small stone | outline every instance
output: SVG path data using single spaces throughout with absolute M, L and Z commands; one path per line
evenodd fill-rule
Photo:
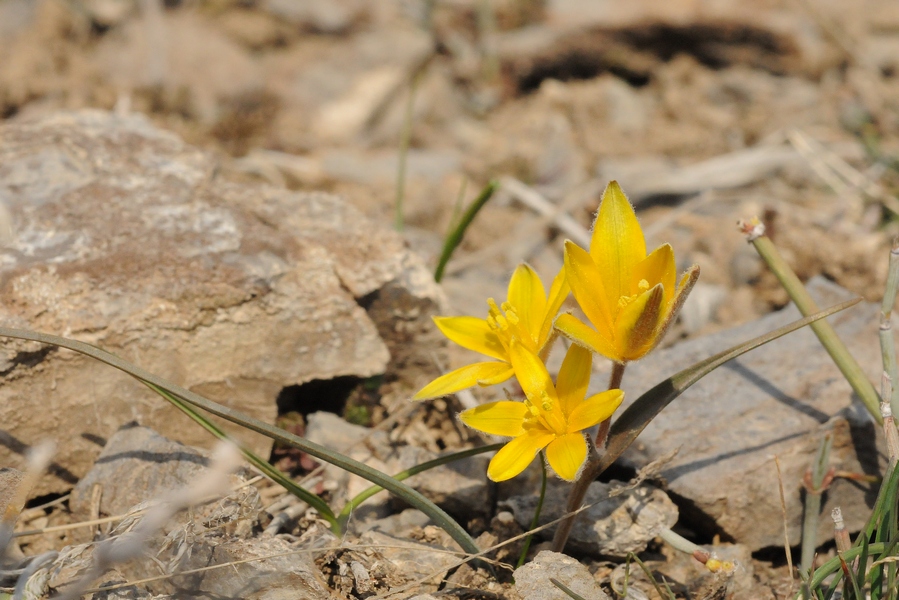
M 584 504 L 592 506 L 577 516 L 565 549 L 600 557 L 625 557 L 630 553 L 640 552 L 662 529 L 671 527 L 677 522 L 678 512 L 677 508 L 664 492 L 647 485 L 643 485 L 612 497 L 608 493 L 618 486 L 595 482 L 588 488 Z M 540 518 L 541 525 L 560 518 L 564 513 L 570 485 L 553 484 L 548 486 L 543 509 Z M 520 526 L 526 529 L 530 527 L 538 499 L 536 495 L 514 497 L 499 503 L 499 508 L 511 511 Z M 541 538 L 548 539 L 552 537 L 555 527 L 537 533 Z
M 531 561 L 514 571 L 515 588 L 520 596 L 528 600 L 567 600 L 571 598 L 550 580 L 555 579 L 580 596 L 594 600 L 609 600 L 608 596 L 599 586 L 586 566 L 566 555 L 549 551 L 542 551 Z

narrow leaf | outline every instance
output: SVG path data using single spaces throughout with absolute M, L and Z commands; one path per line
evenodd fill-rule
M 626 409 L 611 426 L 608 447 L 599 464 L 600 472 L 609 467 L 634 441 L 651 420 L 655 418 L 663 409 L 687 389 L 703 377 L 725 363 L 749 351 L 791 332 L 857 304 L 862 298 L 857 298 L 836 305 L 808 317 L 801 319 L 724 351 L 685 369 L 660 383 L 645 393 Z
M 315 457 L 361 477 L 385 488 L 428 515 L 432 521 L 443 529 L 468 553 L 476 554 L 481 551 L 466 531 L 444 511 L 417 491 L 385 474 L 358 461 L 269 424 L 207 399 L 178 385 L 169 382 L 106 351 L 87 343 L 33 331 L 0 327 L 0 336 L 34 341 L 66 348 L 94 358 L 127 373 L 146 384 L 151 384 L 166 391 L 187 403 L 279 442 L 298 448 Z

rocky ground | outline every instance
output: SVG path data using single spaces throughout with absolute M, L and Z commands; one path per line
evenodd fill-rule
M 790 320 L 786 296 L 735 227 L 737 219 L 759 215 L 780 249 L 823 304 L 855 294 L 876 302 L 882 292 L 890 239 L 898 233 L 899 9 L 888 0 L 847 3 L 818 0 L 619 2 L 592 0 L 333 0 L 0 0 L 0 263 L 3 324 L 65 335 L 100 345 L 190 389 L 349 453 L 391 472 L 482 441 L 449 417 L 460 408 L 453 399 L 411 406 L 409 394 L 442 370 L 471 362 L 468 352 L 444 346 L 429 321 L 436 314 L 484 314 L 486 297 L 502 298 L 513 266 L 525 259 L 547 280 L 560 266 L 563 239 L 584 239 L 606 181 L 617 178 L 636 205 L 651 245 L 671 242 L 680 267 L 699 263 L 703 275 L 665 349 L 633 367 L 622 386 L 631 399 L 680 367 Z M 332 540 L 306 507 L 285 499 L 280 488 L 237 474 L 228 500 L 171 523 L 154 547 L 157 562 L 125 565 L 100 582 L 129 581 L 268 554 L 283 558 L 243 563 L 224 576 L 183 576 L 94 597 L 150 597 L 194 589 L 229 597 L 366 597 L 394 592 L 458 597 L 557 598 L 539 590 L 549 572 L 587 598 L 622 594 L 624 559 L 632 550 L 681 597 L 711 597 L 724 586 L 734 598 L 785 597 L 793 585 L 784 567 L 783 532 L 799 544 L 801 480 L 823 432 L 833 431 L 835 469 L 850 475 L 879 474 L 883 461 L 871 426 L 811 334 L 800 332 L 717 372 L 669 408 L 609 475 L 622 480 L 678 449 L 651 481 L 601 504 L 574 539 L 571 559 L 543 554 L 514 577 L 459 566 L 438 548 L 452 543 L 420 514 L 379 495 L 363 505 L 347 538 Z M 203 457 L 168 440 L 209 447 L 209 436 L 154 396 L 85 358 L 18 341 L 3 347 L 0 465 L 23 470 L 23 450 L 48 436 L 57 442 L 56 462 L 36 486 L 17 527 L 21 532 L 122 514 L 192 479 Z M 489 485 L 481 457 L 409 481 L 464 524 L 485 548 L 520 534 L 529 524 L 536 470 L 505 486 Z M 62 551 L 48 563 L 46 590 L 74 580 L 98 539 L 134 526 L 128 520 L 17 538 L 22 556 Z M 338 506 L 364 484 L 288 449 L 274 448 L 272 458 Z M 874 381 L 878 371 L 876 307 L 865 303 L 834 322 Z M 473 222 L 439 286 L 430 276 L 455 215 L 493 178 L 500 190 Z M 676 524 L 677 531 L 741 566 L 730 577 L 711 573 L 657 540 L 658 529 Z M 873 494 L 866 483 L 839 477 L 825 498 L 825 513 L 840 504 L 851 528 L 861 526 Z M 629 593 L 660 594 L 639 571 Z M 495 559 L 514 564 L 520 544 L 497 548 Z M 781 460 L 787 511 L 781 509 L 774 454 Z M 400 163 L 403 228 L 395 232 Z M 271 451 L 264 439 L 243 436 L 259 452 Z M 818 540 L 825 545 L 832 535 L 823 518 Z M 116 433 L 134 420 L 149 430 Z

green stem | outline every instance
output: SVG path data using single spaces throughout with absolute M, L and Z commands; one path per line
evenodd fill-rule
M 541 452 L 540 454 L 542 473 L 541 487 L 537 505 L 535 509 L 535 512 L 529 527 L 529 531 L 537 528 L 544 503 L 547 484 L 547 467 L 545 455 Z M 517 568 L 521 567 L 525 561 L 533 538 L 533 534 L 529 534 L 525 539 L 523 545 L 516 567 Z
M 836 365 L 877 423 L 882 425 L 882 418 L 880 412 L 880 399 L 877 393 L 857 362 L 837 335 L 833 328 L 828 322 L 821 320 L 809 325 Z M 803 316 L 808 316 L 820 310 L 799 279 L 767 236 L 762 235 L 752 240 L 753 245 L 783 286 Z
M 401 481 L 419 473 L 459 460 L 499 449 L 503 447 L 506 443 L 498 443 L 491 445 L 465 450 L 440 457 L 436 459 L 419 464 L 393 475 L 393 479 Z M 358 494 L 346 504 L 337 518 L 343 528 L 355 509 L 371 497 L 384 490 L 383 486 L 375 485 L 364 490 Z
M 892 334 L 892 327 L 891 314 L 899 288 L 899 244 L 894 243 L 889 256 L 889 268 L 885 291 L 881 307 L 880 336 L 884 371 L 889 375 L 892 385 L 891 397 L 882 399 L 890 402 L 894 416 L 899 414 L 899 368 L 897 364 L 894 338 Z
M 817 456 L 812 471 L 810 485 L 806 489 L 803 526 L 802 530 L 801 557 L 800 567 L 805 571 L 811 570 L 817 544 L 817 536 L 821 503 L 821 495 L 824 490 L 824 480 L 827 473 L 830 453 L 832 445 L 832 433 L 828 432 L 823 436 L 819 445 Z
M 219 439 L 231 441 L 236 444 L 245 458 L 261 472 L 289 492 L 316 510 L 322 518 L 326 520 L 334 533 L 340 535 L 342 531 L 337 519 L 331 509 L 321 498 L 295 483 L 295 482 L 272 465 L 257 455 L 251 450 L 232 438 L 210 421 L 195 411 L 175 396 L 160 387 L 145 382 L 146 386 L 163 397 L 196 422 Z
M 446 531 L 467 553 L 476 554 L 480 552 L 474 541 L 464 529 L 444 511 L 418 492 L 386 474 L 360 462 L 228 407 L 214 402 L 175 384 L 169 382 L 106 351 L 86 343 L 38 332 L 0 327 L 0 336 L 34 341 L 66 348 L 89 356 L 127 373 L 145 383 L 156 385 L 189 404 L 282 443 L 298 448 L 315 457 L 381 486 L 399 496 L 409 504 L 425 513 L 434 523 Z
M 808 582 L 809 588 L 813 590 L 823 584 L 826 579 L 834 574 L 837 579 L 841 577 L 842 567 L 840 560 L 842 557 L 847 563 L 858 556 L 863 552 L 863 547 L 853 547 L 853 548 L 829 560 L 815 570 Z M 883 552 L 888 544 L 882 543 L 874 543 L 867 546 L 868 551 L 873 554 Z M 837 583 L 836 579 L 831 585 Z
M 441 255 L 438 261 L 434 276 L 436 282 L 440 282 L 442 278 L 447 264 L 453 253 L 463 239 L 465 231 L 472 222 L 478 213 L 490 199 L 499 187 L 499 183 L 492 179 L 485 187 L 480 194 L 471 204 L 461 218 L 456 226 L 447 236 L 445 240 Z

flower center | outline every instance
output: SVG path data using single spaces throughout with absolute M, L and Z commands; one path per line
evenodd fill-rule
M 538 396 L 535 394 L 529 395 L 524 402 L 529 411 L 524 420 L 523 426 L 526 430 L 540 427 L 559 435 L 564 435 L 567 430 L 567 424 L 565 416 L 558 410 L 554 410 L 556 404 L 546 391 L 542 390 Z
M 628 296 L 620 296 L 618 303 L 618 308 L 621 309 L 625 307 L 635 300 L 644 292 L 648 290 L 650 286 L 647 280 L 642 279 L 638 282 L 637 287 L 639 291 L 635 294 Z
M 487 300 L 489 308 L 487 322 L 490 328 L 494 332 L 507 352 L 512 339 L 517 339 L 526 347 L 532 351 L 536 352 L 535 343 L 521 321 L 514 307 L 507 301 L 498 306 L 493 298 Z

